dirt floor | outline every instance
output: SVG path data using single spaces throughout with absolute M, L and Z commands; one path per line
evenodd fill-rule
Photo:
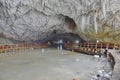
M 47 49 L 32 50 L 17 52 L 5 53 L 1 53 L 0 56 L 0 80 L 73 80 L 73 78 L 78 78 L 81 80 L 92 80 L 91 78 L 95 76 L 95 75 L 99 73 L 99 71 L 104 69 L 107 72 L 111 71 L 109 70 L 111 69 L 109 64 L 105 58 L 96 58 L 92 56 L 81 54 L 80 54 L 73 52 L 63 50 L 63 52 L 58 52 L 58 50 L 56 49 L 50 49 L 51 48 Z

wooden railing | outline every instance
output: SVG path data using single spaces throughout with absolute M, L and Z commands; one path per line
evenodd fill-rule
M 21 44 L 12 44 L 0 45 L 0 53 L 11 52 L 20 51 L 29 49 L 33 49 L 44 48 L 47 46 L 47 43 L 37 44 L 29 44 L 23 43 Z
M 118 49 L 119 51 L 120 47 L 120 44 L 104 43 L 82 43 L 78 44 L 74 43 L 65 43 L 64 46 L 65 49 L 69 50 L 73 50 L 78 52 L 85 53 L 92 55 L 94 55 L 100 53 L 101 49 Z
M 100 48 L 113 49 L 120 49 L 120 44 L 108 43 L 83 43 L 77 44 L 73 43 L 71 44 L 77 45 L 81 47 L 96 48 Z
M 90 55 L 97 55 L 101 56 L 101 52 L 102 47 L 103 48 L 108 49 L 120 49 L 120 45 L 118 44 L 104 43 L 82 43 L 78 44 L 72 43 L 65 43 L 64 46 L 65 49 L 73 51 L 82 53 Z M 115 61 L 114 57 L 111 53 L 107 51 L 107 53 L 105 54 L 106 53 L 102 53 L 103 54 L 105 55 L 103 56 L 107 56 L 106 57 L 111 64 L 112 69 L 114 69 Z
M 5 52 L 17 51 L 24 50 L 32 48 L 36 49 L 41 48 L 43 48 L 47 46 L 48 44 L 47 43 L 37 44 L 33 43 L 35 44 L 20 43 L 22 44 L 10 44 L 12 45 L 8 44 L 4 45 L 0 45 L 0 53 Z M 70 49 L 74 48 L 72 49 L 80 47 L 91 48 L 95 48 L 95 49 L 99 48 L 103 48 L 107 49 L 105 48 L 110 49 L 119 49 L 120 51 L 120 44 L 106 43 L 82 43 L 78 44 L 74 43 L 64 43 L 64 46 L 68 48 L 72 48 Z

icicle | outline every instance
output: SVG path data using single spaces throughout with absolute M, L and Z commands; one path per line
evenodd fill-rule
M 106 0 L 101 0 L 102 10 L 103 15 L 106 20 Z
M 42 8 L 44 7 L 44 0 L 41 0 Z
M 115 29 L 119 28 L 118 27 L 118 23 L 115 19 L 114 26 L 115 24 Z
M 96 34 L 98 30 L 98 25 L 96 19 L 96 12 L 94 15 L 94 27 Z
M 89 15 L 87 16 L 86 25 L 89 26 L 90 22 L 90 16 Z
M 85 27 L 85 23 L 86 19 L 85 15 L 82 15 L 81 20 L 81 29 L 84 33 Z
M 114 30 L 115 28 L 115 21 L 113 21 L 112 23 Z
M 87 8 L 90 9 L 90 1 L 87 1 L 86 4 Z

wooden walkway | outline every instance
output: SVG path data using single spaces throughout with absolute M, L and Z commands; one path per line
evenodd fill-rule
M 69 50 L 73 50 L 77 52 L 86 53 L 90 55 L 94 55 L 100 53 L 100 50 L 103 49 L 120 49 L 120 45 L 118 44 L 102 43 L 82 43 L 78 44 L 72 43 L 65 43 L 64 46 L 65 49 Z
M 119 47 L 115 47 L 115 46 L 113 43 L 112 45 L 107 43 L 108 44 L 104 44 L 92 43 L 86 43 L 76 44 L 70 43 L 66 43 L 65 45 L 64 43 L 64 48 L 68 50 L 69 50 L 82 53 L 89 55 L 99 55 L 99 57 L 102 53 L 105 57 L 106 55 L 106 59 L 107 57 L 108 59 L 111 64 L 112 69 L 114 69 L 115 61 L 114 57 L 111 52 L 108 52 L 108 50 L 105 54 L 105 52 L 101 53 L 101 49 L 105 49 L 104 48 L 107 50 L 108 49 L 119 49 Z

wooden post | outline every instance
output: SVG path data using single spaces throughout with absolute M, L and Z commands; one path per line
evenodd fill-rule
M 83 46 L 84 48 L 84 44 L 83 42 Z
M 114 42 L 114 48 L 115 50 L 115 46 L 116 46 Z
M 98 43 L 96 43 L 95 47 L 97 50 L 98 44 Z
M 102 42 L 101 44 L 101 50 L 102 48 Z
M 109 43 L 106 43 L 106 49 L 110 48 L 109 47 Z
M 89 42 L 87 45 L 88 49 L 89 47 Z
M 92 43 L 90 43 L 89 47 L 92 48 Z
M 120 49 L 120 43 L 119 45 L 119 51 Z
M 5 53 L 6 52 L 5 49 L 5 45 L 3 45 L 3 52 Z

